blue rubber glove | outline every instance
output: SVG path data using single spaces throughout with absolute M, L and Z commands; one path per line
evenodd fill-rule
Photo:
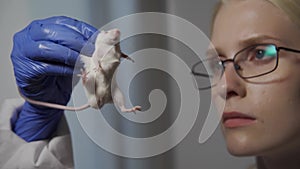
M 66 105 L 70 98 L 72 90 L 72 85 L 73 71 L 79 69 L 75 64 L 83 46 L 92 46 L 88 40 L 97 30 L 97 29 L 87 24 L 74 19 L 61 16 L 34 21 L 21 31 L 15 34 L 11 59 L 13 64 L 17 85 L 21 93 L 28 98 L 41 101 Z M 17 119 L 12 125 L 13 131 L 18 135 L 28 142 L 38 140 L 49 139 L 56 129 L 56 127 L 61 118 L 63 111 L 59 110 L 35 105 L 25 102 L 24 106 Z M 88 53 L 84 53 L 87 55 L 91 54 L 93 49 Z

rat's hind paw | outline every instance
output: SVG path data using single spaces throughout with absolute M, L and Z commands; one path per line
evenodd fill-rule
M 137 111 L 141 111 L 141 106 L 136 106 L 134 107 L 129 109 L 123 108 L 121 108 L 121 111 L 124 112 L 134 112 L 135 113 Z
M 134 111 L 141 111 L 141 106 L 136 106 L 132 108 Z

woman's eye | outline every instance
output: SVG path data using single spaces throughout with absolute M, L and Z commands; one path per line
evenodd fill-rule
M 276 58 L 277 53 L 276 48 L 275 46 L 271 45 L 267 46 L 266 46 L 262 48 L 259 48 L 255 49 L 252 58 L 253 59 L 259 60 L 266 59 Z
M 266 51 L 262 49 L 254 49 L 248 53 L 248 57 L 247 57 L 248 59 L 246 60 L 251 61 L 255 61 L 262 60 L 266 58 Z
M 256 59 L 260 59 L 264 58 L 266 52 L 264 51 L 266 50 L 257 50 L 255 56 Z

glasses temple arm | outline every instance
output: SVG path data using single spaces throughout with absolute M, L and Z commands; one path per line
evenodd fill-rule
M 284 47 L 278 47 L 277 49 L 278 51 L 282 49 L 283 50 L 290 51 L 291 52 L 300 53 L 300 50 L 293 49 Z

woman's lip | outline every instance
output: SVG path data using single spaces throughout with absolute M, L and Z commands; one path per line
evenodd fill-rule
M 224 112 L 222 118 L 224 127 L 228 128 L 232 128 L 245 126 L 253 124 L 256 120 L 256 118 L 247 114 L 242 113 L 238 112 Z

